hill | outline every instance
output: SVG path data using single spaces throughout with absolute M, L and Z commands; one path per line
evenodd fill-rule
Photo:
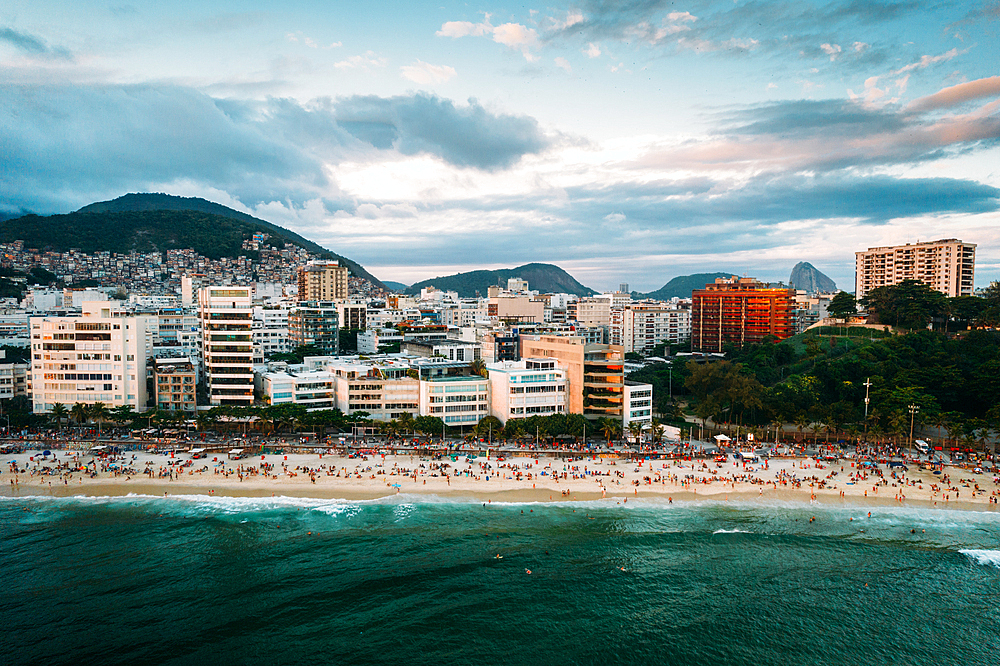
M 837 289 L 834 281 L 807 262 L 799 262 L 792 269 L 789 280 L 789 284 L 800 290 L 804 290 L 808 293 L 827 292 L 835 292 Z
M 382 283 L 355 262 L 332 252 L 289 230 L 213 202 L 197 198 L 186 198 L 162 194 L 129 194 L 110 201 L 91 204 L 73 213 L 48 216 L 29 215 L 0 222 L 0 243 L 23 239 L 27 248 L 64 252 L 70 249 L 78 249 L 84 252 L 108 251 L 117 253 L 163 251 L 170 249 L 189 248 L 212 259 L 237 256 L 248 253 L 241 249 L 242 241 L 256 233 L 269 233 L 273 245 L 282 246 L 286 243 L 302 247 L 321 256 L 340 260 L 355 276 L 365 278 L 382 288 Z
M 637 293 L 633 295 L 642 298 L 647 298 L 659 300 L 668 300 L 675 297 L 689 299 L 693 290 L 704 288 L 706 284 L 713 283 L 718 278 L 730 278 L 735 274 L 728 272 L 718 272 L 716 273 L 702 273 L 675 277 L 658 290 L 645 294 Z
M 392 291 L 400 293 L 405 293 L 408 288 L 408 285 L 398 282 L 386 280 L 381 281 L 385 287 Z
M 505 287 L 508 279 L 516 277 L 528 281 L 530 289 L 545 293 L 568 293 L 583 296 L 594 295 L 595 291 L 581 284 L 560 267 L 549 264 L 532 263 L 511 269 L 479 270 L 426 280 L 413 284 L 406 290 L 407 294 L 418 295 L 422 288 L 430 286 L 446 291 L 457 291 L 460 297 L 473 297 L 478 293 L 485 297 L 489 287 L 499 285 Z

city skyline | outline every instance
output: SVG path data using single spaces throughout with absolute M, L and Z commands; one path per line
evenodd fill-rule
M 630 8 L 587 2 L 511 10 L 503 5 L 442 5 L 212 2 L 114 5 L 17 0 L 0 12 L 0 139 L 10 152 L 0 167 L 0 212 L 61 213 L 129 192 L 154 191 L 208 198 L 286 227 L 362 264 L 379 278 L 408 283 L 482 267 L 511 267 L 534 261 L 558 264 L 587 286 L 607 290 L 626 280 L 635 290 L 652 291 L 676 275 L 720 270 L 781 279 L 797 261 L 809 261 L 847 290 L 853 284 L 854 252 L 871 247 L 955 237 L 977 244 L 976 286 L 1000 277 L 998 246 L 1000 86 L 996 4 L 922 6 L 904 3 L 647 2 Z

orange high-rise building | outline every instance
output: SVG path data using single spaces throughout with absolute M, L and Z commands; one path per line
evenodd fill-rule
M 691 351 L 712 352 L 722 352 L 725 344 L 734 344 L 740 346 L 746 343 L 759 343 L 769 336 L 774 336 L 780 340 L 793 336 L 795 329 L 792 313 L 795 290 L 786 288 L 773 288 L 752 278 L 734 278 L 728 279 L 718 278 L 715 283 L 692 292 L 691 333 Z

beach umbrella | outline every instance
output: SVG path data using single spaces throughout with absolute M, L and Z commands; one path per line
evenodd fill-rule
M 50 450 L 44 450 L 43 452 L 43 456 L 47 456 L 51 455 L 51 454 Z

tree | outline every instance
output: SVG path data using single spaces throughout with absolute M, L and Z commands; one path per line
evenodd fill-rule
M 643 428 L 643 424 L 638 421 L 633 421 L 629 423 L 628 430 L 634 441 L 639 442 L 642 432 Z
M 857 313 L 856 300 L 853 294 L 843 291 L 839 291 L 831 300 L 827 308 L 828 313 L 833 317 L 839 319 L 845 319 Z
M 69 412 L 64 404 L 60 403 L 54 403 L 51 410 L 51 415 L 56 421 L 57 429 L 61 430 L 61 426 L 62 420 L 68 417 Z
M 903 280 L 900 284 L 876 288 L 868 293 L 861 302 L 869 311 L 877 316 L 879 323 L 911 329 L 925 328 L 936 318 L 943 317 L 948 311 L 948 302 L 945 296 L 922 282 L 914 280 Z
M 84 424 L 89 418 L 89 414 L 88 405 L 77 401 L 70 410 L 70 414 L 73 420 L 78 424 Z
M 124 425 L 126 423 L 131 423 L 137 416 L 131 404 L 126 404 L 114 408 L 109 412 L 110 420 L 120 425 Z
M 607 439 L 609 446 L 612 440 L 620 439 L 622 431 L 622 423 L 619 419 L 608 418 L 606 417 L 599 420 L 598 423 L 600 430 Z
M 470 364 L 470 369 L 473 374 L 478 375 L 485 377 L 488 377 L 488 372 L 485 360 L 481 358 L 475 358 Z
M 503 428 L 502 422 L 496 416 L 484 416 L 477 424 L 475 430 L 476 434 L 480 437 L 488 437 L 493 433 L 499 434 Z
M 102 402 L 96 402 L 89 407 L 89 414 L 98 424 L 100 433 L 102 424 L 110 417 L 110 411 L 107 406 L 107 405 Z

